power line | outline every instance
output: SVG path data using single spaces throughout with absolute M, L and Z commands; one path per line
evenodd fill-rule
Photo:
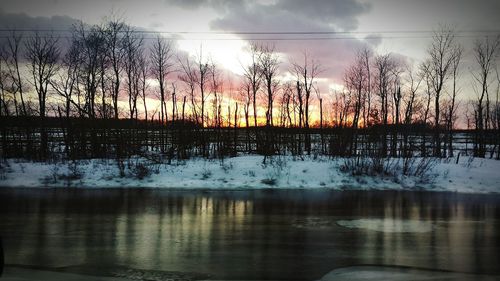
M 360 35 L 365 34 L 369 35 L 374 34 L 405 34 L 409 33 L 414 34 L 426 34 L 424 33 L 434 34 L 436 30 L 395 30 L 351 31 L 164 31 L 153 31 L 133 29 L 135 30 L 119 31 L 118 32 L 123 33 L 127 32 L 149 34 L 169 34 L 173 35 L 180 34 L 225 35 L 338 35 L 355 34 Z M 25 28 L 9 29 L 5 28 L 0 30 L 0 32 L 73 32 L 73 29 L 43 29 Z M 455 34 L 466 33 L 500 33 L 500 29 L 466 29 L 462 30 L 454 30 Z M 85 29 L 85 31 L 92 31 L 89 29 Z
M 215 35 L 215 37 L 173 37 L 167 38 L 178 41 L 237 41 L 241 40 L 254 41 L 318 41 L 341 40 L 374 40 L 387 39 L 391 40 L 398 39 L 429 39 L 433 37 L 435 31 L 429 30 L 392 30 L 370 31 L 237 31 L 233 32 L 225 31 L 157 31 L 135 30 L 128 30 L 134 33 L 143 34 L 161 34 L 173 36 L 178 35 Z M 0 33 L 11 32 L 27 32 L 31 34 L 24 35 L 25 38 L 33 38 L 35 35 L 30 33 L 69 33 L 75 32 L 71 29 L 36 29 L 32 28 L 20 29 L 5 28 L 0 30 Z M 471 30 L 458 30 L 454 31 L 457 38 L 476 38 L 491 34 L 500 34 L 500 29 L 479 29 Z M 253 35 L 258 37 L 229 38 L 219 37 L 217 35 Z M 72 37 L 68 35 L 58 35 L 50 36 L 47 34 L 37 35 L 43 38 L 55 37 L 65 39 L 71 39 Z M 147 40 L 155 40 L 156 37 L 143 36 L 142 39 Z M 0 39 L 10 38 L 7 35 L 0 35 Z M 299 35 L 303 36 L 297 37 Z M 365 37 L 360 36 L 365 35 Z
M 433 37 L 428 35 L 427 36 L 423 35 L 424 36 L 388 36 L 364 37 L 301 37 L 279 38 L 274 37 L 256 38 L 166 38 L 171 40 L 180 41 L 238 41 L 242 40 L 251 41 L 318 41 L 341 40 L 371 40 L 388 39 L 392 40 L 397 39 L 429 39 Z M 483 37 L 480 35 L 458 35 L 454 37 L 461 38 L 476 38 Z M 56 36 L 56 38 L 63 39 L 72 39 L 72 36 Z M 156 37 L 141 37 L 141 39 L 148 40 L 156 40 Z M 54 36 L 38 36 L 41 38 L 54 38 Z M 5 39 L 10 38 L 9 36 L 0 36 L 0 39 Z M 34 36 L 24 36 L 24 38 L 34 38 Z

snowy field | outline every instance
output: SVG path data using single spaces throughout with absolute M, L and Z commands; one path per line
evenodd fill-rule
M 10 160 L 1 163 L 0 176 L 0 187 L 62 187 L 107 188 L 125 187 L 132 188 L 144 187 L 157 188 L 173 188 L 230 189 L 285 188 L 294 189 L 305 188 L 347 190 L 419 190 L 448 191 L 470 193 L 500 193 L 500 161 L 479 158 L 461 157 L 459 163 L 455 164 L 456 158 L 435 160 L 430 170 L 423 176 L 402 176 L 398 166 L 394 175 L 355 176 L 341 169 L 346 160 L 340 159 L 282 156 L 267 159 L 265 166 L 263 162 L 263 156 L 239 156 L 232 158 L 227 158 L 223 161 L 217 160 L 194 159 L 168 164 L 153 164 L 143 159 L 135 159 L 124 162 L 124 172 L 120 177 L 119 166 L 115 160 L 82 160 L 72 163 L 46 163 L 28 162 L 24 160 Z M 148 162 L 145 169 L 138 169 L 139 164 Z

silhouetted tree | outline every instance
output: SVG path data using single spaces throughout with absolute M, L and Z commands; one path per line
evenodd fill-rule
M 302 99 L 302 91 L 304 104 L 303 116 L 304 126 L 309 129 L 309 107 L 310 97 L 313 90 L 313 85 L 314 81 L 317 77 L 321 70 L 319 63 L 312 59 L 308 59 L 308 55 L 306 51 L 302 54 L 304 59 L 303 63 L 292 62 L 293 70 L 297 80 L 297 91 L 301 101 Z
M 23 38 L 22 34 L 12 30 L 11 34 L 7 38 L 6 48 L 4 50 L 3 54 L 6 64 L 11 82 L 10 92 L 12 93 L 16 115 L 28 116 L 28 112 L 24 96 L 24 92 L 25 88 L 21 76 L 21 67 L 20 63 L 21 57 L 21 50 Z M 17 93 L 19 93 L 21 104 L 20 111 L 20 115 L 17 100 Z
M 404 124 L 409 125 L 415 120 L 413 118 L 415 113 L 415 105 L 418 101 L 418 97 L 417 94 L 423 79 L 422 73 L 416 73 L 412 66 L 407 65 L 406 73 L 407 83 L 407 89 L 408 93 L 406 101 L 405 100 L 406 106 L 404 116 Z
M 265 87 L 266 98 L 267 102 L 266 115 L 266 126 L 273 126 L 273 103 L 274 97 L 278 83 L 277 78 L 279 65 L 280 63 L 278 55 L 275 52 L 274 46 L 267 45 L 269 46 L 261 46 L 260 51 L 261 53 L 259 59 L 260 70 L 262 74 L 263 80 Z
M 39 116 L 43 118 L 46 114 L 46 101 L 51 79 L 59 69 L 60 65 L 58 61 L 60 53 L 58 45 L 58 39 L 49 34 L 41 35 L 39 33 L 35 33 L 35 35 L 29 38 L 26 42 L 26 57 L 28 61 L 34 87 L 38 96 L 39 112 Z
M 128 27 L 125 31 L 124 40 L 124 49 L 125 53 L 124 62 L 124 66 L 126 77 L 126 82 L 128 93 L 129 117 L 132 119 L 137 116 L 137 101 L 140 95 L 141 58 L 143 51 L 143 37 L 137 36 L 133 29 Z M 163 92 L 162 101 L 165 101 L 165 96 Z
M 490 38 L 486 38 L 483 40 L 477 40 L 474 47 L 474 55 L 478 68 L 477 72 L 472 75 L 479 86 L 476 110 L 475 126 L 476 130 L 476 141 L 474 155 L 481 157 L 485 157 L 486 148 L 484 132 L 485 127 L 487 128 L 489 109 L 488 103 L 485 110 L 484 100 L 486 99 L 489 103 L 489 95 L 490 75 L 493 69 L 495 56 L 500 45 L 500 38 L 496 38 L 493 42 Z
M 457 95 L 459 91 L 457 84 L 457 82 L 459 71 L 459 66 L 462 58 L 463 50 L 461 46 L 457 45 L 454 51 L 454 56 L 452 64 L 452 89 L 447 107 L 446 118 L 445 117 L 446 122 L 448 150 L 449 157 L 453 157 L 453 134 L 454 124 L 456 119 L 457 103 Z
M 441 99 L 441 94 L 444 88 L 446 80 L 448 79 L 451 74 L 451 70 L 453 63 L 454 55 L 455 57 L 454 51 L 456 48 L 455 31 L 449 27 L 443 26 L 433 34 L 432 42 L 427 51 L 429 58 L 427 64 L 427 73 L 434 96 L 434 150 L 433 155 L 437 157 L 441 156 L 440 122 L 440 111 L 441 107 L 440 103 Z
M 70 117 L 71 113 L 71 109 L 72 105 L 78 109 L 79 109 L 79 105 L 74 100 L 73 94 L 77 89 L 77 81 L 79 62 L 79 49 L 75 47 L 77 46 L 71 45 L 67 51 L 62 60 L 61 65 L 62 70 L 57 73 L 59 74 L 50 81 L 52 87 L 60 97 L 64 99 L 65 104 L 64 108 L 66 118 Z
M 171 61 L 173 53 L 172 48 L 170 42 L 159 36 L 158 36 L 154 42 L 151 51 L 151 71 L 155 79 L 158 81 L 160 93 L 160 120 L 163 125 L 167 120 L 166 104 L 167 80 L 166 82 L 167 77 L 172 71 L 172 63 Z
M 251 92 L 253 111 L 254 127 L 257 127 L 258 123 L 257 116 L 257 94 L 261 87 L 262 81 L 262 73 L 260 67 L 261 54 L 260 49 L 256 44 L 251 44 L 250 49 L 251 63 L 247 66 L 243 68 L 245 72 L 244 76 L 251 90 Z
M 114 118 L 118 119 L 119 116 L 118 99 L 120 93 L 121 81 L 121 76 L 124 58 L 126 54 L 125 50 L 124 37 L 125 32 L 128 27 L 125 23 L 119 20 L 112 20 L 108 22 L 103 30 L 105 38 L 106 48 L 106 54 L 108 58 L 111 70 L 111 96 L 113 107 Z

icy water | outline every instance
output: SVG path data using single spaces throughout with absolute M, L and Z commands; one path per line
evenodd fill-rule
M 179 280 L 212 279 L 247 279 L 316 280 L 335 269 L 362 265 L 407 267 L 417 270 L 426 269 L 488 275 L 500 275 L 500 195 L 481 195 L 429 192 L 294 190 L 220 191 L 175 191 L 139 189 L 84 190 L 80 189 L 16 189 L 0 188 L 0 234 L 3 239 L 6 263 L 12 265 L 24 265 L 97 275 L 119 276 L 129 274 L 179 274 Z

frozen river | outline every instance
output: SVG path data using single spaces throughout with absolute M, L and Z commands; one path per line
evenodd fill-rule
M 132 277 L 139 274 L 179 275 L 179 280 L 212 279 L 245 279 L 318 280 L 333 270 L 364 265 L 444 272 L 448 271 L 486 275 L 500 275 L 500 195 L 428 192 L 296 190 L 212 191 L 177 191 L 146 189 L 113 189 L 109 190 L 83 189 L 20 189 L 0 188 L 0 234 L 3 239 L 5 260 L 9 268 L 13 265 L 95 275 Z

